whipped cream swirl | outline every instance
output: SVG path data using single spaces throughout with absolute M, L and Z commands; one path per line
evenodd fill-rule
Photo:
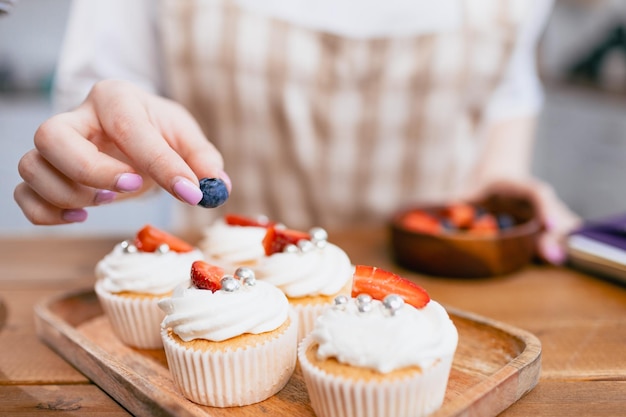
M 143 252 L 139 251 L 130 253 L 124 250 L 122 245 L 117 244 L 113 250 L 97 263 L 95 270 L 96 277 L 101 283 L 103 289 L 111 293 L 130 292 L 159 295 L 169 293 L 179 284 L 189 278 L 192 263 L 196 260 L 203 259 L 203 253 L 198 249 L 182 253 L 171 251 L 165 253 L 153 252 Z
M 276 253 L 261 259 L 254 268 L 257 279 L 266 281 L 280 288 L 288 297 L 295 298 L 307 296 L 326 295 L 333 295 L 337 293 L 351 280 L 353 273 L 353 267 L 348 256 L 340 247 L 327 242 L 323 247 L 316 247 L 306 251 Z
M 263 227 L 249 226 L 229 225 L 222 219 L 218 219 L 212 225 L 205 229 L 203 238 L 199 245 L 208 262 L 227 268 L 251 264 L 258 259 L 265 256 L 264 248 L 262 242 L 267 230 Z
M 245 333 L 258 334 L 274 330 L 279 327 L 287 320 L 289 309 L 288 301 L 284 294 L 274 286 L 257 280 L 254 286 L 244 285 L 234 291 L 219 290 L 215 292 L 208 290 L 198 289 L 189 281 L 178 286 L 171 297 L 159 300 L 159 307 L 167 314 L 162 323 L 162 328 L 171 328 L 182 340 L 187 341 L 198 339 L 204 339 L 212 341 L 222 341 Z
M 424 370 L 440 358 L 454 353 L 458 342 L 458 333 L 444 308 L 432 299 L 424 308 L 418 309 L 406 304 L 392 315 L 378 300 L 372 300 L 371 311 L 360 312 L 354 299 L 350 299 L 346 305 L 330 307 L 318 318 L 311 335 L 319 345 L 317 356 L 322 360 L 332 357 L 345 364 L 372 369 L 384 373 L 410 366 L 419 366 Z

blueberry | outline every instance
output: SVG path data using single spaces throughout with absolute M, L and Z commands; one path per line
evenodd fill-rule
M 507 229 L 514 226 L 515 224 L 515 219 L 511 216 L 507 214 L 503 213 L 497 215 L 497 221 L 498 225 L 501 230 Z
M 225 203 L 229 196 L 229 194 L 224 181 L 218 178 L 204 178 L 199 181 L 201 191 L 203 194 L 203 199 L 197 204 L 206 208 L 215 208 Z

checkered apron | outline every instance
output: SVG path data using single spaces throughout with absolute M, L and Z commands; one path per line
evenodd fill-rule
M 180 228 L 199 227 L 225 211 L 248 215 L 265 214 L 294 228 L 350 226 L 385 221 L 394 210 L 413 202 L 437 202 L 457 196 L 471 176 L 484 139 L 484 107 L 504 73 L 521 22 L 527 13 L 526 0 L 465 0 L 462 23 L 457 29 L 407 37 L 364 39 L 348 38 L 300 27 L 285 21 L 240 9 L 233 0 L 163 0 L 158 15 L 165 54 L 164 69 L 170 96 L 187 107 L 198 119 L 206 135 L 223 154 L 226 169 L 233 182 L 233 192 L 227 204 L 216 211 L 185 207 Z

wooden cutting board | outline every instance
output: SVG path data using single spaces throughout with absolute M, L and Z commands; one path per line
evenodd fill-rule
M 35 306 L 35 319 L 38 337 L 132 413 L 136 415 L 171 416 L 251 417 L 263 414 L 306 417 L 314 416 L 302 376 L 298 368 L 284 389 L 274 396 L 260 403 L 247 406 L 221 409 L 197 405 L 184 398 L 177 390 L 170 376 L 164 352 L 160 350 L 140 350 L 127 347 L 116 338 L 93 291 L 89 290 L 63 294 L 43 301 Z M 443 406 L 432 417 L 477 416 L 496 416 L 533 388 L 538 382 L 541 365 L 541 344 L 535 336 L 512 326 L 451 308 L 447 309 L 459 332 L 459 343 L 455 357 Z

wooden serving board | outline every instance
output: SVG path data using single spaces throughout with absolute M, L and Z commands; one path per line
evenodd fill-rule
M 67 293 L 43 301 L 35 306 L 35 318 L 37 333 L 42 340 L 133 414 L 157 416 L 203 416 L 250 417 L 259 415 L 314 416 L 301 373 L 297 369 L 285 388 L 276 395 L 260 403 L 248 406 L 222 409 L 197 405 L 184 398 L 177 390 L 170 377 L 164 352 L 160 350 L 140 350 L 127 347 L 116 338 L 92 289 L 79 292 Z M 541 344 L 535 336 L 517 328 L 468 313 L 447 308 L 459 332 L 459 344 L 455 357 L 443 406 L 432 417 L 474 416 L 495 416 L 515 402 L 538 383 L 541 365 Z

